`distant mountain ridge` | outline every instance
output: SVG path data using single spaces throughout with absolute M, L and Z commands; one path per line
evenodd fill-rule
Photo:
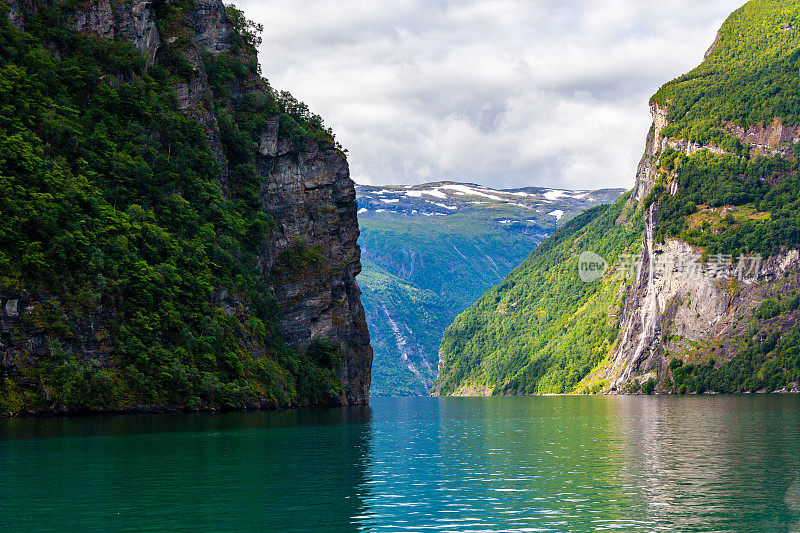
M 584 211 L 599 204 L 615 202 L 623 190 L 575 191 L 531 187 L 507 190 L 497 190 L 473 184 L 445 181 L 412 186 L 356 186 L 361 237 L 363 273 L 358 277 L 375 354 L 371 395 L 376 396 L 426 395 L 437 375 L 438 352 L 443 332 L 455 317 L 489 288 L 501 280 L 553 231 Z
M 363 217 L 389 212 L 409 216 L 445 216 L 461 211 L 479 208 L 498 208 L 502 206 L 512 209 L 521 208 L 522 219 L 538 220 L 546 216 L 557 222 L 566 216 L 567 220 L 576 214 L 600 203 L 610 203 L 620 196 L 623 189 L 582 190 L 578 191 L 533 187 L 510 189 L 493 189 L 474 184 L 445 181 L 411 186 L 376 186 L 356 185 L 359 204 L 359 215 Z M 506 224 L 516 222 L 523 224 L 524 220 L 507 220 Z

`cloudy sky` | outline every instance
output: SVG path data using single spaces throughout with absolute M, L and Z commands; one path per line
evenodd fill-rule
M 650 122 L 647 100 L 660 85 L 697 65 L 727 15 L 745 2 L 741 0 L 306 0 L 238 0 L 237 5 L 265 28 L 260 58 L 264 73 L 276 88 L 288 90 L 324 117 L 348 152 L 353 179 L 369 184 L 411 184 L 443 180 L 465 181 L 500 188 L 532 185 L 581 189 L 631 185 Z

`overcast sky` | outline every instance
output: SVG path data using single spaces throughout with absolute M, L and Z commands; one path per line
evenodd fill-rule
M 442 180 L 467 181 L 497 188 L 540 186 L 578 188 L 631 187 L 650 123 L 648 100 L 660 85 L 698 65 L 722 22 L 744 0 L 392 0 L 238 0 L 237 5 L 265 28 L 260 56 L 263 72 L 275 88 L 291 91 L 325 119 L 349 153 L 352 177 L 361 184 L 412 184 Z

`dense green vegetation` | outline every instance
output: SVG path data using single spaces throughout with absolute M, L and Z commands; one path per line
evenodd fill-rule
M 769 392 L 789 388 L 794 384 L 800 383 L 800 321 L 787 331 L 771 333 L 764 338 L 754 337 L 743 351 L 731 360 L 717 366 L 713 356 L 704 364 L 686 364 L 680 359 L 671 360 L 670 368 L 673 378 L 673 390 L 679 393 L 695 393 L 712 392 L 729 393 L 754 392 L 762 390 Z
M 718 144 L 730 151 L 742 146 L 722 131 L 723 121 L 729 121 L 743 127 L 755 124 L 770 124 L 774 117 L 782 117 L 784 125 L 800 126 L 800 79 L 798 75 L 798 60 L 800 56 L 800 8 L 794 0 L 752 0 L 736 11 L 723 25 L 714 52 L 700 66 L 661 88 L 652 99 L 662 105 L 669 104 L 669 125 L 663 132 L 664 136 L 683 138 L 698 142 Z
M 773 298 L 764 300 L 752 313 L 757 321 L 750 330 L 740 352 L 733 359 L 719 363 L 712 356 L 703 364 L 685 362 L 676 357 L 670 361 L 671 381 L 667 384 L 670 391 L 681 393 L 701 393 L 705 392 L 736 393 L 790 389 L 800 382 L 800 322 L 796 321 L 796 312 L 800 307 L 800 295 L 795 292 L 780 300 Z
M 777 117 L 786 125 L 800 126 L 800 6 L 790 0 L 753 0 L 732 14 L 721 29 L 713 53 L 699 67 L 661 88 L 652 100 L 669 107 L 668 124 L 661 135 L 718 145 L 729 153 L 716 156 L 705 150 L 691 157 L 668 150 L 661 157 L 662 176 L 649 201 L 659 201 L 658 238 L 677 236 L 704 248 L 709 254 L 754 252 L 767 256 L 786 246 L 800 246 L 800 190 L 797 159 L 746 157 L 751 150 L 729 135 L 728 122 L 742 128 L 757 124 L 768 125 Z M 717 208 L 726 205 L 744 208 L 726 217 L 716 217 L 698 206 Z M 679 185 L 678 195 L 672 196 L 666 193 L 670 179 Z
M 278 404 L 321 402 L 340 386 L 334 375 L 335 359 L 324 346 L 304 355 L 286 350 L 276 329 L 276 304 L 270 297 L 269 281 L 257 267 L 256 256 L 264 249 L 273 220 L 259 209 L 253 143 L 271 116 L 279 115 L 283 135 L 301 142 L 332 139 L 318 118 L 286 93 L 276 94 L 258 75 L 253 28 L 241 16 L 232 52 L 202 57 L 214 94 L 204 105 L 217 118 L 229 173 L 224 193 L 220 161 L 213 156 L 203 125 L 179 111 L 173 86 L 197 75 L 183 51 L 192 45 L 181 22 L 192 3 L 155 1 L 160 33 L 180 37 L 161 48 L 154 66 L 128 42 L 77 33 L 68 26 L 71 3 L 37 3 L 37 10 L 27 14 L 24 34 L 8 23 L 5 4 L 0 3 L 0 230 L 0 289 L 25 289 L 41 302 L 18 335 L 45 333 L 50 337 L 50 356 L 29 366 L 22 362 L 15 377 L 0 374 L 0 411 L 47 408 L 51 406 L 124 408 L 142 404 L 201 406 L 235 406 L 250 402 Z M 82 341 L 75 328 L 97 321 L 98 358 L 80 359 L 72 349 Z M 235 297 L 241 309 L 230 317 L 212 300 L 223 289 Z
M 663 174 L 648 200 L 658 202 L 659 223 L 654 234 L 657 239 L 674 236 L 704 248 L 708 254 L 722 254 L 759 253 L 765 257 L 777 252 L 782 246 L 800 247 L 800 182 L 798 172 L 800 162 L 777 157 L 748 159 L 732 155 L 715 155 L 707 151 L 702 151 L 690 157 L 667 149 L 661 159 Z M 665 182 L 668 175 L 678 184 L 678 192 L 674 195 L 669 194 Z M 719 209 L 725 206 L 733 206 L 737 209 L 722 215 Z
M 617 325 L 609 315 L 609 310 L 619 304 L 618 288 L 622 278 L 617 277 L 615 282 L 583 283 L 578 276 L 578 254 L 588 250 L 601 254 L 612 265 L 616 263 L 620 254 L 636 252 L 644 226 L 641 211 L 627 224 L 616 224 L 630 195 L 626 195 L 611 206 L 597 207 L 579 216 L 549 238 L 500 284 L 486 293 L 477 303 L 460 315 L 445 333 L 442 348 L 445 367 L 436 384 L 442 394 L 454 393 L 461 388 L 486 388 L 497 394 L 562 393 L 571 391 L 604 359 L 617 334 Z

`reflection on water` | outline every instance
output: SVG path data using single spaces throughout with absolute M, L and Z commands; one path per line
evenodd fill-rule
M 352 518 L 365 512 L 360 496 L 366 483 L 364 464 L 370 449 L 369 409 L 361 408 L 264 413 L 170 416 L 99 417 L 80 419 L 0 420 L 0 531 L 104 531 L 122 529 L 149 530 L 267 531 L 350 530 Z
M 711 524 L 718 530 L 798 531 L 800 511 L 793 503 L 792 488 L 800 473 L 800 410 L 800 403 L 796 397 L 746 397 L 718 396 L 691 398 L 650 398 L 638 401 L 634 398 L 619 398 L 620 417 L 625 421 L 623 435 L 624 451 L 628 460 L 638 471 L 637 486 L 649 503 L 648 517 L 655 522 L 677 527 L 683 530 L 708 530 Z
M 800 531 L 800 398 L 787 396 L 707 397 L 582 397 L 374 400 L 372 408 L 294 411 L 273 413 L 0 421 L 0 527 L 5 530 L 203 529 L 207 530 L 586 531 L 605 530 Z

